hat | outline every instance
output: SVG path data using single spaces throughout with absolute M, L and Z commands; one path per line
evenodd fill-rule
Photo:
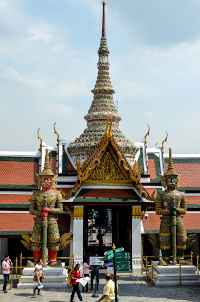
M 164 175 L 165 176 L 171 175 L 178 176 L 178 173 L 174 170 L 174 166 L 172 156 L 172 151 L 170 147 L 169 150 L 169 159 L 168 168 Z
M 45 162 L 43 171 L 38 175 L 41 176 L 53 176 L 51 177 L 55 176 L 51 169 L 50 164 L 49 158 L 48 149 L 46 149 Z

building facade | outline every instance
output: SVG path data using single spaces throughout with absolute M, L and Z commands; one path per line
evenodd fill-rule
M 103 1 L 103 12 L 102 33 L 99 50 L 98 71 L 96 83 L 92 92 L 94 96 L 92 103 L 86 115 L 87 127 L 79 137 L 69 144 L 64 140 L 60 138 L 57 130 L 57 145 L 53 147 L 45 144 L 40 137 L 40 146 L 38 152 L 8 152 L 0 151 L 0 169 L 1 173 L 0 188 L 0 255 L 2 260 L 5 253 L 9 253 L 11 258 L 18 257 L 21 252 L 25 255 L 32 255 L 21 243 L 21 234 L 31 234 L 35 218 L 29 214 L 29 200 L 33 190 L 37 188 L 36 175 L 43 169 L 46 149 L 48 148 L 52 172 L 58 174 L 57 183 L 57 188 L 61 190 L 65 200 L 63 204 L 64 210 L 63 214 L 57 217 L 60 233 L 73 232 L 73 241 L 63 250 L 62 255 L 74 255 L 75 263 L 82 262 L 84 257 L 88 257 L 95 254 L 102 256 L 104 252 L 111 249 L 113 242 L 118 247 L 124 247 L 125 251 L 130 253 L 133 273 L 139 273 L 141 269 L 141 253 L 148 255 L 160 253 L 150 245 L 147 238 L 149 233 L 159 233 L 160 217 L 155 214 L 154 202 L 157 192 L 164 189 L 161 185 L 161 177 L 167 169 L 168 155 L 164 153 L 164 145 L 152 148 L 147 147 L 147 136 L 149 132 L 145 135 L 144 142 L 134 143 L 127 139 L 120 129 L 119 123 L 121 119 L 113 100 L 114 90 L 111 83 L 109 72 L 109 52 L 106 39 L 105 20 L 105 5 Z M 200 216 L 200 180 L 199 176 L 200 168 L 200 154 L 191 155 L 183 154 L 173 155 L 174 167 L 180 177 L 180 190 L 185 191 L 188 202 L 188 210 L 183 219 L 188 235 L 193 233 L 197 234 L 193 250 L 196 254 L 199 250 Z

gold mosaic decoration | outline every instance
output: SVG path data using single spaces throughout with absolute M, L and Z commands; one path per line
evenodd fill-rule
M 107 124 L 107 128 L 104 135 L 99 142 L 91 156 L 89 156 L 81 166 L 78 161 L 76 161 L 77 171 L 77 176 L 78 180 L 71 190 L 66 194 L 62 190 L 62 196 L 68 201 L 70 197 L 75 196 L 79 188 L 83 185 L 107 185 L 134 186 L 140 191 L 141 196 L 145 196 L 148 200 L 153 200 L 153 199 L 144 188 L 140 182 L 141 174 L 141 166 L 137 172 L 136 169 L 136 163 L 132 168 L 112 135 L 111 128 L 111 124 L 109 128 L 108 123 Z
M 126 185 L 131 185 L 132 181 L 126 177 L 113 158 L 109 151 L 107 151 L 104 155 L 100 163 L 85 182 L 85 184 L 95 184 L 96 181 L 99 184 L 105 184 L 110 185 L 108 184 L 115 185 Z

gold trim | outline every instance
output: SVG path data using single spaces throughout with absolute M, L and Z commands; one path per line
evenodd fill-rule
M 132 207 L 132 218 L 136 219 L 141 218 L 141 207 Z
M 149 137 L 150 131 L 150 127 L 147 123 L 148 129 L 148 131 L 144 138 L 145 140 L 145 144 L 147 144 L 147 139 L 146 139 L 148 135 Z
M 170 233 L 161 233 L 159 234 L 160 238 L 161 236 L 168 237 L 170 236 Z
M 141 173 L 141 166 L 137 172 L 134 165 L 133 169 L 132 169 L 115 140 L 112 136 L 111 129 L 112 126 L 110 121 L 110 128 L 108 131 L 109 119 L 107 115 L 107 127 L 104 135 L 99 142 L 96 147 L 91 156 L 90 156 L 84 161 L 81 166 L 78 161 L 76 162 L 77 168 L 77 175 L 78 181 L 70 191 L 66 194 L 62 192 L 64 198 L 67 200 L 72 196 L 76 194 L 78 189 L 84 184 L 91 185 L 96 185 L 98 181 L 98 185 L 119 185 L 136 186 L 139 190 L 141 195 L 146 197 L 149 200 L 154 200 L 143 187 L 140 183 Z M 124 179 L 117 180 L 113 179 L 104 179 L 106 180 L 98 179 L 89 179 L 90 176 L 96 168 L 100 165 L 102 157 L 103 157 L 106 151 L 110 152 L 118 166 L 124 176 Z
M 43 141 L 39 133 L 39 132 L 41 128 L 39 128 L 37 132 L 37 136 L 39 140 L 40 138 L 40 146 L 38 150 L 38 152 L 42 152 L 42 143 Z
M 73 217 L 75 217 L 72 219 L 83 219 L 84 209 L 84 207 L 74 207 L 74 213 Z
M 69 214 L 72 219 L 74 219 L 73 214 L 74 213 L 70 211 L 68 206 L 64 206 L 65 210 L 68 211 Z
M 165 130 L 166 134 L 166 138 L 163 140 L 162 145 L 162 149 L 164 149 L 164 142 L 167 142 L 168 134 L 167 130 L 166 132 Z

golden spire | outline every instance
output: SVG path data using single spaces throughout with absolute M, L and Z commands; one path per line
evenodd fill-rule
M 55 176 L 51 169 L 50 165 L 49 156 L 48 149 L 46 149 L 45 162 L 43 171 L 38 175 L 41 176 Z
M 39 147 L 38 152 L 41 152 L 42 150 L 42 143 L 43 141 L 39 134 L 39 132 L 41 128 L 39 128 L 37 132 L 38 136 L 38 139 L 40 139 L 40 149 Z
M 168 168 L 164 175 L 166 176 L 167 175 L 173 175 L 178 176 L 178 174 L 174 169 L 173 159 L 172 156 L 172 151 L 170 147 L 169 149 L 169 159 Z
M 107 121 L 106 132 L 106 136 L 108 136 L 108 130 L 109 120 L 108 111 L 107 113 Z
M 112 127 L 112 116 L 111 114 L 110 127 L 108 136 L 111 137 L 112 135 L 111 129 Z
M 162 145 L 162 149 L 164 149 L 164 142 L 167 142 L 168 135 L 167 131 L 165 131 L 166 133 L 166 137 L 164 141 L 163 139 Z
M 146 137 L 149 136 L 150 131 L 150 127 L 147 123 L 148 129 L 148 131 L 144 138 L 145 140 L 146 145 L 147 144 L 147 140 Z
M 106 37 L 106 33 L 105 22 L 105 4 L 106 4 L 104 0 L 102 3 L 103 7 L 103 11 L 102 24 L 102 37 Z

